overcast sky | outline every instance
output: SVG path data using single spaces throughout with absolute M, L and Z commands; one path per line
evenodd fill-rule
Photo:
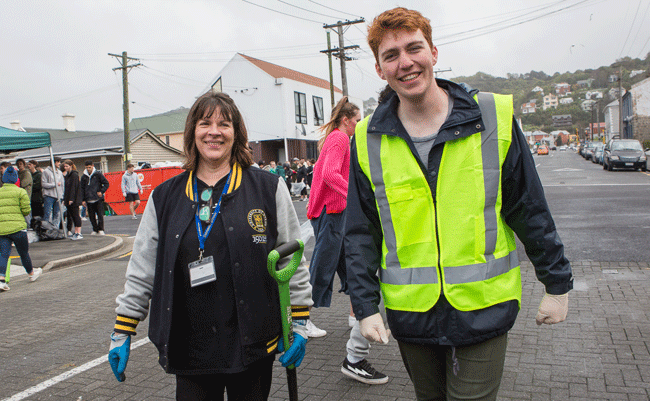
M 374 59 L 365 39 L 367 23 L 384 10 L 398 6 L 416 9 L 432 21 L 434 42 L 439 50 L 437 69 L 452 69 L 438 76 L 449 79 L 483 72 L 504 78 L 507 73 L 524 73 L 533 70 L 550 74 L 609 65 L 621 57 L 644 58 L 650 49 L 650 0 L 465 0 L 428 1 L 340 0 L 177 0 L 120 0 L 104 1 L 82 0 L 4 0 L 0 14 L 0 46 L 3 56 L 0 65 L 0 126 L 10 127 L 11 121 L 19 120 L 24 127 L 63 129 L 62 113 L 74 113 L 76 130 L 105 131 L 122 128 L 122 79 L 118 60 L 107 53 L 120 54 L 125 51 L 143 65 L 129 71 L 130 118 L 149 116 L 181 107 L 190 107 L 197 96 L 204 91 L 228 61 L 238 52 L 325 79 L 329 76 L 327 57 L 319 51 L 327 48 L 325 24 L 364 18 L 366 22 L 350 26 L 345 32 L 345 45 L 360 45 L 362 50 L 348 54 L 357 59 L 347 63 L 349 91 L 352 96 L 366 99 L 375 95 L 385 85 L 375 73 Z M 339 63 L 334 59 L 334 84 L 341 87 Z M 338 46 L 338 35 L 331 32 L 333 47 Z M 224 91 L 234 90 L 225 84 Z

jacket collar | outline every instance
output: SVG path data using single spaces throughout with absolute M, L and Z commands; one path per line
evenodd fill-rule
M 462 86 L 453 82 L 441 79 L 436 79 L 438 86 L 447 91 L 453 100 L 453 108 L 448 119 L 440 128 L 440 133 L 452 127 L 460 129 L 463 134 L 455 137 L 460 137 L 470 135 L 476 132 L 474 123 L 467 127 L 462 127 L 467 123 L 481 120 L 481 114 L 478 104 L 473 97 L 479 90 L 472 90 L 469 92 Z M 396 93 L 392 91 L 383 102 L 379 104 L 370 120 L 368 128 L 368 133 L 395 135 L 405 138 L 409 136 L 408 135 L 397 115 L 397 108 L 399 104 L 399 99 Z
M 231 193 L 235 190 L 241 185 L 242 175 L 242 168 L 236 161 L 232 167 L 232 174 L 227 194 Z M 185 191 L 186 196 L 192 201 L 194 201 L 194 192 L 193 185 L 195 172 L 190 171 L 186 182 Z

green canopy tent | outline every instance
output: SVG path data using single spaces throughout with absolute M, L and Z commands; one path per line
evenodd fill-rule
M 0 152 L 6 154 L 13 152 L 45 147 L 50 147 L 50 154 L 51 152 L 51 143 L 50 134 L 46 132 L 36 133 L 31 133 L 0 127 Z
M 51 144 L 50 134 L 47 132 L 31 133 L 0 127 L 0 153 L 6 154 L 38 148 L 48 147 L 49 149 L 51 165 L 53 171 L 55 168 L 54 157 Z M 61 200 L 59 200 L 59 216 L 62 217 L 63 213 L 63 206 Z

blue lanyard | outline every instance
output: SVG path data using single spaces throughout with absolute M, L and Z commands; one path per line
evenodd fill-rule
M 194 197 L 197 203 L 197 211 L 195 214 L 195 220 L 197 229 L 199 244 L 199 260 L 201 262 L 203 254 L 205 242 L 218 215 L 220 211 L 220 207 L 223 195 L 227 193 L 229 186 L 232 170 L 228 174 L 226 183 L 213 212 L 210 221 L 210 223 L 204 232 L 202 232 L 202 227 L 201 222 L 198 211 L 199 201 L 196 174 L 194 180 Z

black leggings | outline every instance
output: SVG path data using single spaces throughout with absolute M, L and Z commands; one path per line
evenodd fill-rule
M 80 217 L 79 210 L 79 204 L 73 204 L 71 205 L 66 205 L 67 215 L 67 232 L 72 230 L 73 221 L 75 227 L 82 227 L 82 221 Z
M 224 399 L 224 388 L 227 393 L 229 401 L 263 401 L 268 399 L 271 387 L 274 357 L 273 355 L 250 365 L 247 370 L 239 373 L 228 374 L 176 375 L 177 388 L 176 393 L 176 399 L 180 401 L 212 401 Z

